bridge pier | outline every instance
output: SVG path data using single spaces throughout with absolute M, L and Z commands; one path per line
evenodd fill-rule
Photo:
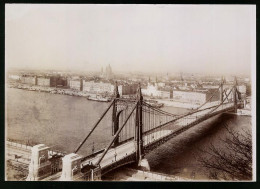
M 150 166 L 148 160 L 146 158 L 142 158 L 144 159 L 139 160 L 138 164 L 138 168 L 139 168 L 144 171 L 150 171 Z
M 29 173 L 26 179 L 26 181 L 37 181 L 47 177 L 51 175 L 51 162 L 49 161 L 48 152 L 50 148 L 48 147 L 43 144 L 39 144 L 34 146 L 33 146 L 31 150 L 31 161 L 29 165 Z
M 82 157 L 80 155 L 73 153 L 67 155 L 62 158 L 62 173 L 60 179 L 60 181 L 67 181 L 80 180 L 82 176 L 80 175 L 81 171 L 81 159 Z
M 81 163 L 82 158 L 83 157 L 79 155 L 74 153 L 72 153 L 63 157 L 62 160 L 63 167 L 62 168 L 62 172 L 61 176 L 59 180 L 62 181 L 83 181 L 88 180 L 90 181 L 101 180 L 101 168 L 98 166 L 90 165 L 88 164 L 82 167 L 82 161 Z

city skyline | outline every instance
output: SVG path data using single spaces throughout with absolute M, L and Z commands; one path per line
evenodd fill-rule
M 255 6 L 247 5 L 151 5 L 39 5 L 7 4 L 6 9 L 6 68 L 51 69 L 93 71 L 100 71 L 101 67 L 105 67 L 110 64 L 115 72 L 125 71 L 160 72 L 181 72 L 246 74 L 250 74 L 250 70 L 255 60 L 254 54 L 255 50 Z
M 256 5 L 170 5 L 118 4 L 114 5 L 102 4 L 5 4 L 5 79 L 4 83 L 5 103 L 5 134 L 4 141 L 5 181 L 121 181 L 133 181 L 180 182 L 185 181 L 222 182 L 227 181 L 256 182 Z

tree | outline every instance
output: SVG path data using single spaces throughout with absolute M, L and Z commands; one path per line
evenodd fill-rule
M 217 147 L 211 143 L 210 144 L 208 150 L 201 150 L 210 156 L 208 158 L 202 157 L 198 158 L 201 165 L 209 170 L 209 178 L 218 180 L 222 179 L 227 180 L 252 180 L 252 139 L 251 132 L 247 130 L 242 130 L 242 132 L 238 132 L 231 129 L 226 125 L 225 125 L 228 135 L 225 139 L 220 139 L 223 143 L 222 147 Z

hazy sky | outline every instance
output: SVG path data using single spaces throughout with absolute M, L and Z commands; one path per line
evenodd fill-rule
M 44 5 L 6 4 L 6 50 L 6 67 L 42 69 L 59 69 L 100 70 L 102 66 L 111 65 L 113 70 L 122 71 L 149 71 L 176 72 L 180 71 L 218 73 L 249 73 L 252 60 L 252 52 L 255 47 L 255 6 L 249 5 Z

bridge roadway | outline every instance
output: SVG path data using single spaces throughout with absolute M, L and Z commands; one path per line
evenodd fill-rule
M 199 118 L 211 112 L 215 107 L 214 105 L 214 107 L 207 109 L 197 112 L 196 112 L 181 119 L 176 121 L 175 124 L 176 125 L 180 127 L 185 126 L 185 124 L 187 125 L 193 122 Z M 234 104 L 232 103 L 225 103 L 227 104 L 223 104 L 219 106 L 216 110 L 213 111 L 216 112 L 228 109 L 228 108 L 232 108 Z M 202 107 L 201 109 L 203 109 Z
M 143 136 L 143 143 L 144 147 L 149 146 L 149 144 L 155 141 L 165 138 L 180 129 L 192 124 L 199 118 L 201 118 L 206 117 L 202 121 L 207 119 L 207 115 L 209 113 L 213 110 L 217 113 L 221 113 L 229 110 L 233 108 L 234 103 L 228 103 L 221 105 L 216 109 L 215 110 L 216 106 L 214 106 L 208 109 L 193 113 L 189 115 L 174 122 L 168 124 L 163 128 L 159 130 L 155 130 L 151 133 L 147 133 L 147 134 Z M 109 149 L 107 153 L 104 157 L 100 164 L 101 169 L 103 168 L 111 165 L 118 161 L 123 159 L 131 155 L 135 154 L 135 142 L 136 141 L 132 140 L 113 148 Z M 84 160 L 81 164 L 82 167 L 88 164 L 96 164 L 96 163 L 99 159 L 103 153 L 99 153 L 94 157 Z

